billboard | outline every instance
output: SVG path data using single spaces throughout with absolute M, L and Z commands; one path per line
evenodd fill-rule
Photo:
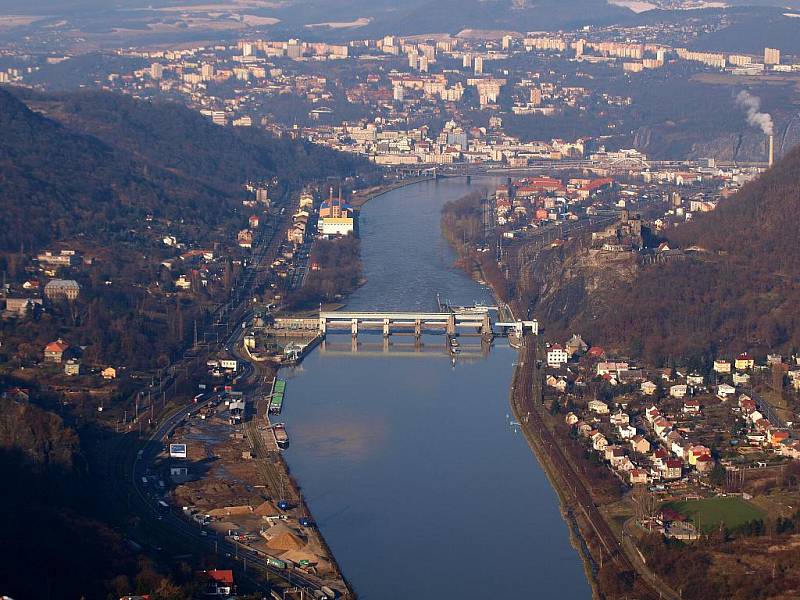
M 169 453 L 170 457 L 175 458 L 187 458 L 187 444 L 170 444 L 169 449 Z

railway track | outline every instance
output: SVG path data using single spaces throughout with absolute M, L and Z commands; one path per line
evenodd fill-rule
M 601 547 L 601 561 L 612 560 L 620 571 L 630 571 L 637 574 L 635 592 L 642 598 L 679 600 L 679 596 L 667 587 L 642 562 L 630 560 L 620 539 L 612 530 L 598 508 L 580 476 L 576 471 L 562 449 L 559 442 L 549 429 L 541 412 L 541 384 L 537 362 L 537 345 L 528 338 L 521 353 L 520 366 L 515 374 L 512 406 L 526 436 L 549 463 L 551 467 L 551 476 L 561 480 L 554 482 L 564 494 L 570 496 L 577 513 L 582 514 L 594 532 Z

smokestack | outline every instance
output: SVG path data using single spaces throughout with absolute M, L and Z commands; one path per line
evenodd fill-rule
M 774 162 L 774 137 L 773 135 L 769 135 L 769 154 L 768 163 L 769 167 L 772 167 Z

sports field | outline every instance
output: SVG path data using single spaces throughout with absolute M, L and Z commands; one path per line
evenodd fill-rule
M 704 532 L 712 531 L 718 528 L 721 522 L 730 530 L 749 521 L 763 518 L 766 514 L 763 510 L 739 497 L 717 497 L 698 500 L 668 502 L 665 506 L 691 518 Z

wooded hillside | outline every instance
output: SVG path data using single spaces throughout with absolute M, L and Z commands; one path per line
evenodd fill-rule
M 567 328 L 590 335 L 595 342 L 619 347 L 659 363 L 751 350 L 765 352 L 771 350 L 789 351 L 800 348 L 800 278 L 798 274 L 800 226 L 800 149 L 796 149 L 758 180 L 747 185 L 736 195 L 720 204 L 714 212 L 697 215 L 695 220 L 666 233 L 670 243 L 687 251 L 688 260 L 642 266 L 632 281 L 622 282 L 614 289 L 603 289 L 586 296 L 583 306 L 571 317 L 566 315 Z
M 0 209 L 5 214 L 6 226 L 0 232 L 0 250 L 19 251 L 21 246 L 35 251 L 53 241 L 82 234 L 107 242 L 150 214 L 208 230 L 218 228 L 233 218 L 245 195 L 243 185 L 251 180 L 268 180 L 275 176 L 288 185 L 333 175 L 344 176 L 371 169 L 364 160 L 318 147 L 306 142 L 278 139 L 258 130 L 234 130 L 213 125 L 207 118 L 182 106 L 166 103 L 155 104 L 105 92 L 47 95 L 18 90 L 19 97 L 0 88 Z

